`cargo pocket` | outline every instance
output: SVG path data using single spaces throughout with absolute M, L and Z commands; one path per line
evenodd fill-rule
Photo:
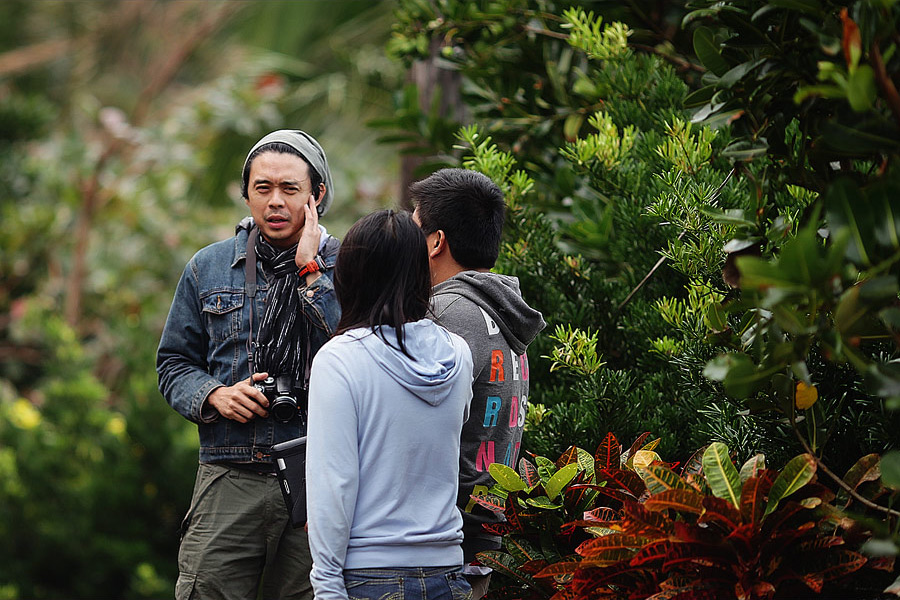
M 195 591 L 196 581 L 196 574 L 191 574 L 183 573 L 178 576 L 175 586 L 175 600 L 190 600 L 196 597 Z

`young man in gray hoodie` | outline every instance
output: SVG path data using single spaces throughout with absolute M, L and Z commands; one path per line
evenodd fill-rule
M 501 190 L 484 174 L 462 169 L 442 169 L 425 179 L 412 184 L 409 189 L 415 208 L 413 217 L 426 234 L 433 288 L 432 309 L 437 322 L 466 340 L 472 353 L 474 365 L 473 395 L 469 419 L 462 429 L 460 452 L 460 483 L 457 504 L 463 515 L 465 573 L 472 586 L 474 600 L 486 594 L 491 570 L 478 564 L 475 555 L 481 551 L 499 548 L 501 538 L 484 530 L 482 525 L 498 522 L 502 516 L 478 506 L 470 496 L 486 493 L 494 482 L 488 471 L 489 464 L 497 462 L 516 468 L 528 404 L 529 370 L 526 347 L 545 326 L 541 313 L 528 306 L 522 298 L 517 278 L 490 272 L 498 256 L 505 213 L 505 203 Z

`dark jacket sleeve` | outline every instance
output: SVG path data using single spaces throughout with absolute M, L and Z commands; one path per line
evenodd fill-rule
M 209 336 L 204 326 L 197 286 L 196 263 L 192 260 L 185 269 L 179 282 L 161 338 L 157 355 L 157 369 L 160 391 L 170 405 L 184 417 L 196 423 L 215 421 L 219 414 L 213 409 L 201 410 L 207 397 L 212 390 L 224 385 L 208 374 L 207 354 L 209 342 Z

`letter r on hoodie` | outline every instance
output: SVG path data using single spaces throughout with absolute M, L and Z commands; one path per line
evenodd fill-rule
M 502 405 L 502 401 L 500 397 L 494 396 L 488 396 L 486 405 L 483 425 L 485 428 L 497 425 L 499 413 Z
M 504 364 L 504 356 L 502 350 L 492 350 L 491 361 L 491 368 L 489 381 L 492 382 L 498 381 L 502 382 L 505 380 L 503 362 Z

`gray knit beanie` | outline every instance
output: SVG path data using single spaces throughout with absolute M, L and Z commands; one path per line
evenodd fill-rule
M 268 134 L 258 141 L 249 152 L 243 168 L 247 169 L 247 163 L 252 153 L 262 146 L 270 143 L 279 142 L 287 144 L 299 152 L 321 176 L 326 187 L 326 191 L 318 207 L 317 211 L 320 216 L 327 212 L 333 200 L 333 181 L 325 153 L 320 144 L 311 135 L 299 130 L 279 130 Z

